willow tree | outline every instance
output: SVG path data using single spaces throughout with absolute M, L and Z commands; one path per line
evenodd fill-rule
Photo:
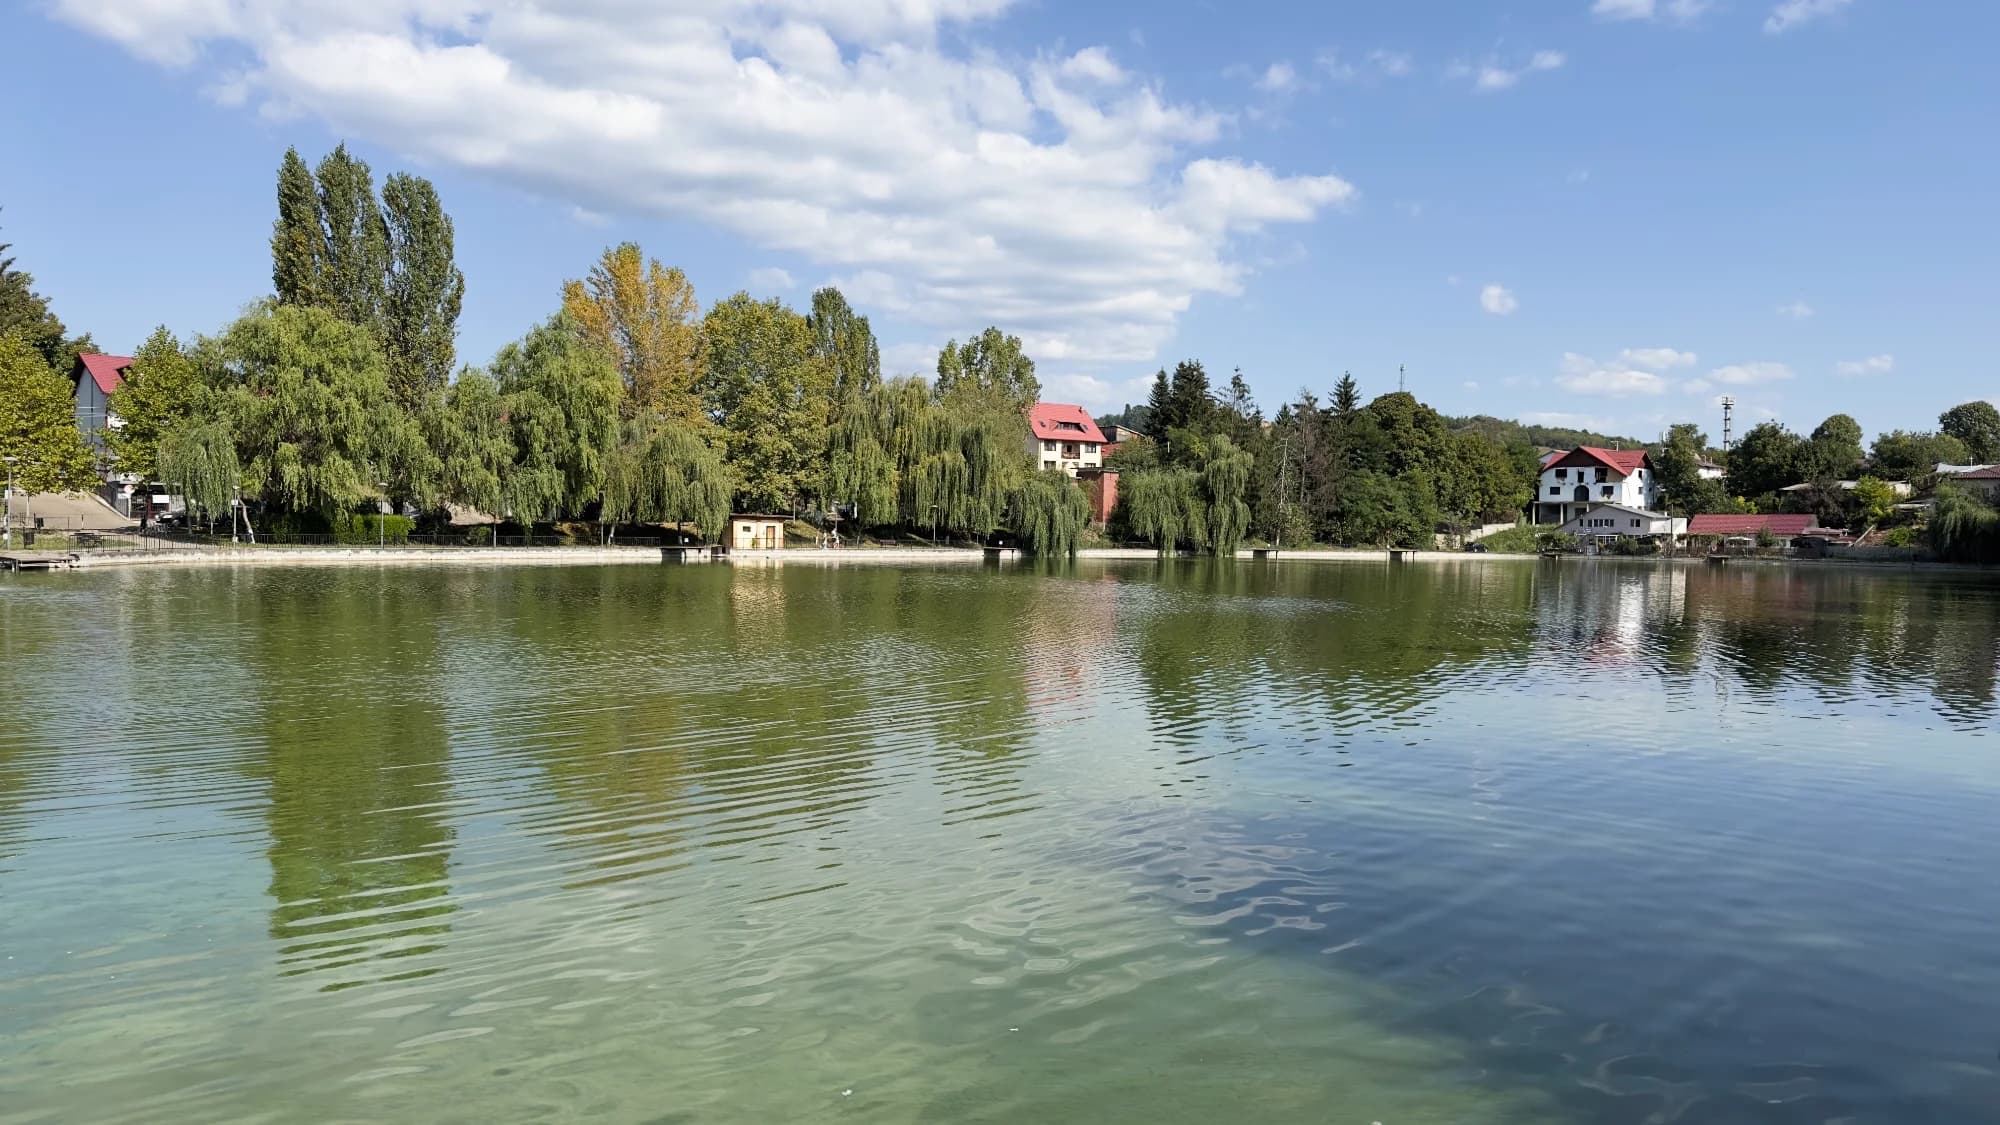
M 216 345 L 246 487 L 275 509 L 333 514 L 378 494 L 375 486 L 389 471 L 390 451 L 410 445 L 409 418 L 394 408 L 388 389 L 386 365 L 373 333 L 322 308 L 266 303 L 255 307 L 228 328 Z
M 647 433 L 636 425 L 628 426 L 626 438 L 607 464 L 601 521 L 610 524 L 631 521 L 648 523 L 693 524 L 708 540 L 717 540 L 728 521 L 737 481 L 722 457 L 688 426 L 665 422 Z
M 1162 556 L 1171 554 L 1184 542 L 1199 547 L 1208 544 L 1207 507 L 1202 498 L 1200 475 L 1186 468 L 1160 468 L 1132 474 L 1121 481 L 1119 502 L 1125 520 L 1135 534 L 1154 543 Z
M 579 515 L 602 496 L 609 462 L 619 443 L 620 372 L 613 356 L 580 331 L 566 312 L 532 329 L 522 341 L 506 346 L 492 364 L 514 441 L 515 456 L 502 484 L 502 513 L 526 523 Z
M 1205 508 L 1206 544 L 1211 554 L 1223 557 L 1233 556 L 1249 528 L 1250 510 L 1244 498 L 1254 464 L 1254 457 L 1250 452 L 1237 448 L 1227 436 L 1218 434 L 1209 440 L 1200 473 L 1200 497 Z
M 2000 562 L 2000 511 L 1965 489 L 1949 483 L 1938 488 L 1926 527 L 1926 537 L 1931 548 L 1940 558 L 1972 562 Z
M 670 418 L 698 427 L 703 420 L 703 404 L 697 387 L 703 372 L 700 309 L 692 286 L 679 268 L 664 268 L 657 259 L 645 259 L 637 243 L 628 243 L 606 249 L 586 279 L 566 281 L 563 288 L 563 310 L 582 335 L 614 358 L 625 389 L 620 410 L 626 419 Z
M 513 468 L 515 452 L 507 406 L 494 379 L 484 372 L 467 368 L 441 396 L 434 396 L 421 415 L 423 428 L 438 463 L 438 489 L 442 503 L 462 506 L 487 515 L 502 514 L 504 482 Z
M 857 393 L 844 403 L 828 439 L 829 460 L 825 484 L 826 498 L 833 505 L 852 505 L 856 522 L 864 527 L 894 523 L 899 516 L 898 463 L 891 449 L 894 411 L 893 389 L 880 383 L 865 393 Z
M 1012 493 L 1009 504 L 1015 529 L 1025 550 L 1032 555 L 1075 557 L 1090 516 L 1089 501 L 1075 481 L 1061 470 L 1042 470 L 1031 475 Z
M 243 476 L 234 435 L 225 419 L 211 418 L 204 420 L 190 420 L 161 436 L 156 446 L 155 477 L 181 496 L 190 515 L 210 523 L 231 509 Z

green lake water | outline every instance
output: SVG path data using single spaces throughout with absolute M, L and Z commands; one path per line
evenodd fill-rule
M 1378 563 L 1083 563 L 1059 570 L 845 565 L 136 570 L 0 577 L 0 1123 L 226 1121 L 1693 1123 L 2000 1123 L 2000 585 L 1993 576 L 1469 559 L 1392 568 Z

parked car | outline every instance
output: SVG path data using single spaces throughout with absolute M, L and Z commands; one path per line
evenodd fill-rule
M 1489 547 L 1484 543 L 1475 541 L 1465 546 L 1464 551 L 1468 553 L 1489 553 Z

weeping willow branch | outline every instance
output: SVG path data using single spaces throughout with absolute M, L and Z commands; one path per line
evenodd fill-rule
M 1066 474 L 1058 470 L 1044 470 L 1029 477 L 1011 496 L 1010 505 L 1022 545 L 1030 555 L 1074 557 L 1090 515 L 1090 505 L 1081 488 Z
M 602 511 L 605 522 L 692 523 L 710 540 L 718 538 L 728 519 L 736 481 L 720 456 L 683 424 L 667 421 L 648 437 L 634 431 L 608 461 Z
M 241 471 L 233 436 L 225 424 L 219 421 L 185 425 L 164 436 L 159 443 L 156 456 L 161 479 L 182 496 L 190 513 L 203 520 L 212 520 L 228 510 L 240 481 Z

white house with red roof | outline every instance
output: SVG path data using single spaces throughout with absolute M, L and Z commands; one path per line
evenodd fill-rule
M 1532 510 L 1534 523 L 1560 525 L 1588 515 L 1593 506 L 1610 505 L 1651 513 L 1659 511 L 1661 499 L 1656 471 L 1646 450 L 1614 450 L 1585 446 L 1565 452 L 1557 451 L 1544 458 Z
M 1037 467 L 1044 469 L 1061 469 L 1074 478 L 1082 470 L 1100 469 L 1103 463 L 1105 437 L 1087 410 L 1077 404 L 1037 403 L 1029 412 L 1030 433 L 1029 448 Z

